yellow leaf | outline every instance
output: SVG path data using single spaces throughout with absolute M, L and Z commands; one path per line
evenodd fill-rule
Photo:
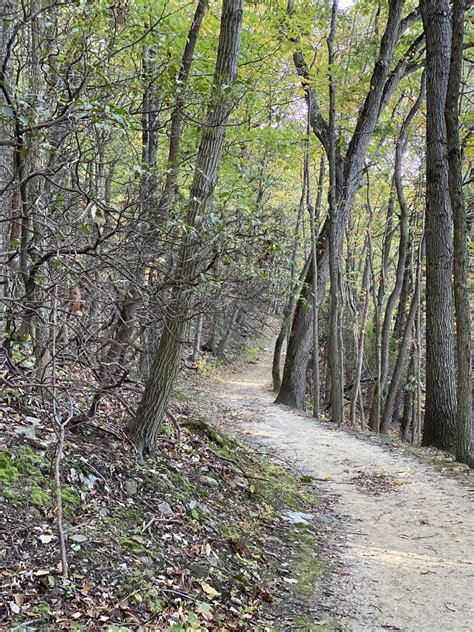
M 203 590 L 206 594 L 208 598 L 210 600 L 214 599 L 221 594 L 221 593 L 214 588 L 206 582 L 201 582 L 201 586 Z

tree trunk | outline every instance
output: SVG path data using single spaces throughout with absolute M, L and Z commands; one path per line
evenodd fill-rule
M 464 20 L 465 0 L 453 0 L 451 60 L 445 113 L 447 132 L 449 172 L 449 189 L 453 215 L 454 229 L 454 291 L 456 322 L 457 392 L 457 426 L 456 459 L 474 466 L 474 456 L 472 411 L 472 377 L 470 312 L 468 282 L 468 232 L 464 204 L 462 185 L 462 161 L 459 137 L 459 96 L 461 79 L 464 35 Z
M 203 314 L 202 312 L 197 315 L 195 328 L 193 345 L 192 360 L 193 362 L 197 362 L 200 356 L 201 342 L 202 331 L 203 323 Z
M 330 396 L 332 420 L 340 426 L 344 420 L 344 379 L 342 353 L 342 309 L 341 305 L 342 293 L 340 255 L 342 248 L 338 247 L 336 238 L 337 224 L 336 176 L 337 162 L 336 142 L 337 144 L 335 123 L 336 115 L 336 100 L 335 87 L 332 67 L 335 61 L 334 50 L 334 42 L 336 29 L 337 9 L 337 0 L 333 0 L 330 33 L 327 41 L 328 49 L 328 62 L 331 69 L 329 76 L 329 176 L 330 181 L 328 198 L 329 208 L 329 257 L 330 291 L 329 349 L 328 362 L 331 379 L 331 387 Z
M 175 195 L 178 177 L 179 155 L 183 123 L 183 109 L 185 105 L 185 93 L 199 32 L 208 7 L 208 0 L 199 0 L 187 39 L 177 80 L 175 107 L 171 117 L 171 123 L 169 139 L 169 149 L 165 182 L 158 206 L 158 217 L 162 219 L 166 218 Z
M 197 158 L 187 211 L 186 224 L 189 228 L 184 237 L 176 272 L 178 283 L 174 289 L 154 363 L 135 417 L 129 428 L 132 439 L 140 452 L 153 451 L 157 439 L 180 364 L 182 346 L 186 333 L 192 299 L 189 287 L 198 277 L 201 263 L 200 248 L 200 227 L 212 202 L 225 136 L 227 121 L 235 99 L 231 86 L 236 79 L 243 11 L 243 0 L 223 0 L 218 52 L 211 100 Z
M 216 356 L 222 360 L 225 356 L 226 351 L 231 338 L 234 332 L 237 319 L 240 313 L 240 306 L 235 306 L 231 312 L 231 316 L 224 333 L 220 341 L 217 346 L 216 352 Z
M 350 142 L 344 159 L 337 158 L 337 207 L 336 250 L 342 247 L 344 230 L 352 209 L 355 195 L 361 184 L 360 173 L 362 172 L 365 153 L 371 136 L 387 98 L 387 82 L 395 47 L 400 35 L 401 14 L 404 4 L 404 0 L 395 0 L 390 3 L 389 14 L 386 27 L 380 46 L 379 56 L 371 77 L 371 86 L 359 115 L 354 133 Z M 306 370 L 312 342 L 312 312 L 310 300 L 314 268 L 312 264 L 308 271 L 305 285 L 297 305 L 289 339 L 281 389 L 276 401 L 294 408 L 304 409 L 305 398 Z M 294 60 L 298 73 L 302 78 L 307 101 L 311 101 L 311 125 L 314 133 L 328 152 L 328 126 L 321 114 L 314 90 L 307 78 L 308 70 L 300 53 L 294 53 Z M 321 304 L 329 274 L 328 259 L 328 240 L 329 226 L 327 220 L 318 239 L 318 259 L 317 263 L 318 285 L 318 305 Z
M 292 266 L 290 274 L 290 296 L 283 313 L 281 328 L 275 343 L 272 366 L 273 391 L 278 393 L 281 385 L 281 374 L 280 370 L 282 349 L 287 336 L 293 315 L 297 297 L 306 274 L 301 274 L 296 282 L 294 278 L 295 274 L 296 257 L 297 255 L 304 208 L 304 200 L 307 187 L 306 175 L 303 180 L 302 192 L 298 209 L 298 214 L 291 256 Z M 309 263 L 308 258 L 305 263 L 304 270 L 306 270 Z
M 426 210 L 426 401 L 423 445 L 433 445 L 441 449 L 454 450 L 456 434 L 456 391 L 453 331 L 452 260 L 452 215 L 448 179 L 447 133 L 445 118 L 445 108 L 450 62 L 451 22 L 449 0 L 422 0 L 421 8 L 426 40 L 427 93 Z
M 319 420 L 320 408 L 320 374 L 319 323 L 318 290 L 317 280 L 318 281 L 317 269 L 313 277 L 312 297 L 313 301 L 313 347 L 312 358 L 313 380 L 313 395 L 312 399 L 313 407 L 313 417 Z M 307 201 L 308 211 L 310 215 L 311 241 L 311 255 L 315 266 L 317 267 L 317 236 L 319 229 L 319 221 L 323 190 L 325 173 L 325 158 L 323 153 L 320 160 L 317 196 L 314 211 L 311 207 L 310 198 L 309 165 L 309 155 L 308 158 L 308 174 Z
M 396 397 L 403 371 L 405 360 L 412 336 L 419 299 L 419 290 L 421 283 L 421 268 L 423 257 L 424 238 L 423 237 L 419 247 L 417 266 L 415 288 L 401 341 L 386 400 L 381 423 L 381 432 L 386 433 L 389 431 Z
M 4 0 L 2 7 L 2 15 L 0 19 L 0 107 L 5 113 L 0 119 L 0 252 L 7 253 L 10 241 L 9 236 L 10 226 L 9 221 L 12 216 L 12 210 L 14 197 L 13 193 L 14 189 L 13 184 L 15 178 L 14 157 L 14 150 L 15 140 L 13 110 L 11 114 L 11 122 L 6 114 L 11 106 L 13 97 L 13 63 L 12 52 L 14 27 L 17 19 L 18 0 Z M 7 255 L 5 253 L 0 261 L 0 335 L 3 336 L 5 332 L 5 305 L 3 299 L 7 291 L 8 274 Z
M 354 384 L 351 396 L 350 411 L 350 423 L 353 427 L 356 422 L 356 416 L 357 400 L 361 398 L 361 379 L 364 355 L 364 343 L 369 310 L 370 289 L 369 282 L 369 274 L 370 268 L 368 260 L 366 260 L 362 282 L 362 290 L 364 293 L 364 300 L 361 324 L 358 332 L 356 329 L 356 323 L 354 323 L 355 332 L 354 337 L 357 352 L 356 365 L 356 369 L 354 379 Z M 363 428 L 365 424 L 364 411 L 361 406 L 361 424 Z M 354 318 L 357 319 L 357 313 Z

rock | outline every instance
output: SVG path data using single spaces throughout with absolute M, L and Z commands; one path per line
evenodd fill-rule
M 163 501 L 158 505 L 158 509 L 161 514 L 166 517 L 173 516 L 174 512 L 171 507 L 169 503 Z
M 39 418 L 30 416 L 26 416 L 25 419 L 25 421 L 33 425 L 33 426 L 37 426 L 41 424 L 41 420 Z
M 188 569 L 193 577 L 198 578 L 204 578 L 208 577 L 209 573 L 209 568 L 206 566 L 196 563 L 192 562 L 188 564 Z
M 287 522 L 291 524 L 300 524 L 309 525 L 311 520 L 314 519 L 314 514 L 310 513 L 299 512 L 293 511 L 286 511 L 281 514 L 282 519 Z
M 190 510 L 196 509 L 199 511 L 203 513 L 210 513 L 210 509 L 209 508 L 206 504 L 196 500 L 197 499 L 191 499 L 188 504 L 189 511 Z
M 244 489 L 248 489 L 249 485 L 247 480 L 241 477 L 237 476 L 236 476 L 232 478 L 231 483 L 232 484 Z
M 82 534 L 77 534 L 69 536 L 69 539 L 77 543 L 82 543 L 88 541 L 88 537 Z
M 135 496 L 138 490 L 138 485 L 135 481 L 131 480 L 129 480 L 125 482 L 124 487 L 125 490 L 129 496 Z
M 36 438 L 36 432 L 34 428 L 33 427 L 29 427 L 15 426 L 13 430 L 17 435 L 26 437 L 32 439 Z
M 201 476 L 200 481 L 204 484 L 215 488 L 219 487 L 219 483 L 215 478 L 208 476 Z

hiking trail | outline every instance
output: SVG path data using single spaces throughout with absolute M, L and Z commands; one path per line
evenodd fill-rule
M 271 352 L 266 348 L 256 363 L 248 365 L 242 373 L 221 378 L 216 394 L 219 401 L 236 411 L 245 411 L 244 420 L 232 423 L 233 430 L 253 443 L 265 447 L 317 480 L 321 494 L 335 499 L 335 529 L 339 532 L 341 560 L 348 573 L 335 580 L 335 594 L 332 600 L 334 617 L 348 630 L 355 632 L 386 630 L 400 630 L 406 632 L 457 632 L 474 631 L 474 514 L 469 489 L 457 481 L 424 464 L 401 448 L 386 446 L 376 439 L 325 423 L 274 404 L 274 393 L 270 392 Z

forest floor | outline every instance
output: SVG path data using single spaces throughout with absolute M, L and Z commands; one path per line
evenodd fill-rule
M 323 515 L 314 514 L 313 519 L 331 540 L 340 558 L 326 593 L 314 595 L 320 606 L 327 609 L 329 619 L 337 618 L 345 629 L 355 632 L 383 630 L 446 632 L 474 631 L 474 515 L 472 504 L 473 480 L 463 467 L 454 475 L 442 454 L 427 450 L 411 455 L 409 448 L 326 423 L 273 404 L 274 395 L 269 389 L 271 354 L 266 348 L 260 358 L 237 373 L 231 372 L 213 382 L 212 393 L 223 409 L 234 410 L 236 414 L 220 415 L 233 432 L 316 481 L 319 494 L 328 501 L 332 509 Z

